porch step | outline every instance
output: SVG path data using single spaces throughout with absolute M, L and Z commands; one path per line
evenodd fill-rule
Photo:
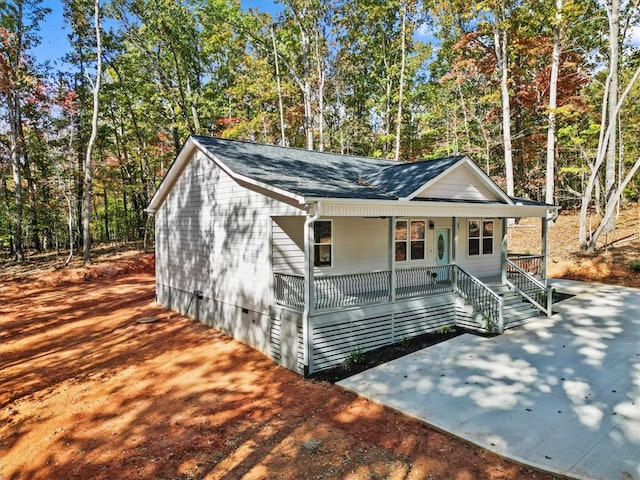
M 542 316 L 540 311 L 528 304 L 524 303 L 524 305 L 509 309 L 505 308 L 503 313 L 504 323 L 504 330 L 514 328 L 529 323 L 538 319 Z
M 531 322 L 539 319 L 542 315 L 540 311 L 524 300 L 507 286 L 499 283 L 492 283 L 487 285 L 495 292 L 503 297 L 504 305 L 503 315 L 504 323 L 504 330 L 514 328 Z

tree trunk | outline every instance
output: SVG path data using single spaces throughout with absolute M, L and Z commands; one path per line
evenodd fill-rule
M 84 188 L 85 188 L 82 214 L 83 230 L 83 247 L 84 265 L 91 265 L 91 257 L 90 218 L 92 198 L 93 169 L 92 164 L 92 155 L 97 136 L 99 105 L 99 96 L 101 83 L 102 67 L 102 49 L 100 19 L 100 0 L 95 0 L 94 5 L 94 18 L 96 38 L 96 72 L 93 93 L 93 107 L 91 135 L 88 143 L 85 162 Z
M 20 85 L 16 82 L 10 80 L 5 94 L 7 102 L 7 110 L 10 132 L 10 156 L 14 186 L 14 192 L 15 206 L 13 218 L 13 255 L 15 261 L 22 261 L 24 257 L 23 245 L 24 241 L 23 226 L 23 218 L 24 198 L 22 184 L 22 164 L 25 153 L 25 144 L 22 127 L 21 95 L 19 91 Z M 12 46 L 4 55 L 9 59 L 9 65 L 5 66 L 14 71 L 9 77 L 15 77 L 23 68 L 23 56 L 25 28 L 23 21 L 23 2 L 19 1 L 15 3 L 15 26 L 14 36 L 15 40 L 11 42 Z
M 608 118 L 608 122 L 612 127 L 612 136 L 609 141 L 607 147 L 607 155 L 605 169 L 605 194 L 606 210 L 609 210 L 609 204 L 613 201 L 612 196 L 615 190 L 616 178 L 616 167 L 617 163 L 616 152 L 616 141 L 615 139 L 617 131 L 616 125 L 618 112 L 616 108 L 618 97 L 618 76 L 620 21 L 620 0 L 612 0 L 604 3 L 611 6 L 607 9 L 609 24 L 609 40 L 610 56 L 609 67 L 611 78 L 609 85 L 607 114 Z M 615 217 L 611 216 L 608 221 L 606 227 L 606 231 L 611 231 L 615 229 Z
M 604 161 L 607 151 L 606 146 L 609 142 L 613 141 L 611 137 L 614 135 L 613 124 L 606 125 L 606 120 L 604 120 L 604 105 L 607 105 L 606 91 L 605 89 L 605 97 L 603 100 L 603 120 L 601 123 L 601 130 L 599 143 L 597 151 L 597 156 L 595 161 L 588 181 L 583 194 L 580 214 L 579 237 L 580 247 L 584 249 L 589 248 L 586 232 L 587 227 L 586 222 L 588 209 L 595 184 L 596 184 L 598 172 Z M 640 67 L 638 67 L 625 89 L 620 96 L 615 108 L 615 114 L 617 115 L 621 108 L 622 104 L 640 76 Z
M 319 45 L 320 41 L 319 37 L 318 28 L 316 28 L 314 33 L 315 37 L 315 45 L 316 65 L 318 80 L 317 92 L 318 104 L 318 126 L 319 136 L 318 151 L 324 151 L 324 122 L 325 124 L 324 115 L 324 99 L 325 77 L 325 73 L 323 67 L 323 62 L 320 53 L 320 49 Z
M 502 124 L 504 151 L 505 172 L 507 193 L 510 197 L 514 196 L 514 180 L 513 173 L 512 144 L 510 120 L 511 115 L 510 100 L 508 84 L 508 69 L 507 46 L 507 32 L 504 28 L 500 28 L 496 25 L 494 32 L 494 43 L 498 66 L 501 73 L 501 93 L 502 115 Z
M 616 190 L 612 193 L 611 200 L 613 201 L 608 202 L 604 216 L 595 232 L 592 235 L 588 245 L 588 250 L 592 252 L 595 250 L 599 236 L 606 231 L 610 219 L 613 218 L 615 213 L 617 204 L 622 193 L 635 174 L 640 168 L 640 158 L 639 156 L 625 178 Z
M 18 123 L 22 121 L 20 109 L 19 98 L 15 92 L 10 92 L 8 96 L 9 101 L 8 112 L 10 126 L 11 146 L 11 150 L 10 154 L 12 167 L 12 172 L 14 184 L 14 190 L 15 206 L 13 222 L 13 250 L 14 260 L 21 261 L 24 259 L 23 246 L 23 233 L 22 229 L 23 215 L 23 197 L 21 167 L 21 156 L 22 144 L 19 133 Z
M 290 6 L 293 11 L 300 30 L 300 36 L 302 60 L 302 77 L 299 82 L 302 88 L 304 108 L 304 125 L 306 140 L 306 148 L 309 150 L 314 150 L 313 125 L 312 89 L 310 76 L 311 72 L 311 41 L 308 33 L 305 27 L 304 20 L 305 16 L 309 14 L 305 5 L 301 11 L 292 4 Z
M 104 213 L 104 229 L 105 239 L 108 243 L 111 239 L 110 237 L 109 222 L 109 214 L 108 210 L 109 208 L 107 191 L 106 186 L 103 186 L 103 191 Z
M 406 2 L 402 2 L 401 11 L 401 16 L 402 20 L 401 27 L 401 64 L 399 84 L 398 103 L 397 114 L 395 147 L 394 160 L 398 161 L 400 159 L 401 139 L 402 111 L 405 77 L 406 53 L 406 17 L 407 9 Z
M 280 145 L 284 147 L 289 145 L 287 145 L 285 130 L 284 111 L 283 104 L 281 82 L 277 48 L 274 29 L 272 24 L 271 29 L 271 34 L 275 67 L 276 79 L 277 84 L 278 102 L 279 111 L 280 129 L 281 138 L 280 139 Z
M 563 4 L 562 0 L 556 0 L 556 9 L 554 31 L 554 35 L 549 92 L 548 120 L 547 143 L 546 176 L 545 203 L 549 204 L 554 204 L 555 176 L 555 155 L 556 131 L 557 86 L 558 82 L 560 59 L 561 43 L 561 32 L 562 10 Z

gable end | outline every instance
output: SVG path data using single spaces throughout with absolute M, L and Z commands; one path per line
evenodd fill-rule
M 487 187 L 485 183 L 478 180 L 466 165 L 452 171 L 447 175 L 438 179 L 431 185 L 419 192 L 414 198 L 424 198 L 454 200 L 483 201 L 500 201 L 501 199 Z
M 466 156 L 462 161 L 456 164 L 427 183 L 411 195 L 408 199 L 435 199 L 455 201 L 488 202 L 497 202 L 505 204 L 513 204 L 513 200 L 476 164 Z

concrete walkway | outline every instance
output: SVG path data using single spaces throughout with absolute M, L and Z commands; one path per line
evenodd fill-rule
M 579 479 L 640 480 L 640 290 L 567 281 L 553 281 L 557 290 L 578 295 L 555 305 L 557 314 L 493 338 L 487 338 L 466 334 L 372 369 L 339 382 L 340 386 L 372 400 L 403 412 L 447 432 L 519 462 L 554 473 Z

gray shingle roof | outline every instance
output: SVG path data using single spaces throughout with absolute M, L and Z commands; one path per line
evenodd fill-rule
M 200 136 L 194 136 L 193 139 L 235 173 L 270 186 L 284 190 L 303 197 L 375 199 L 396 199 L 408 196 L 465 157 L 460 156 L 410 163 L 297 149 Z

